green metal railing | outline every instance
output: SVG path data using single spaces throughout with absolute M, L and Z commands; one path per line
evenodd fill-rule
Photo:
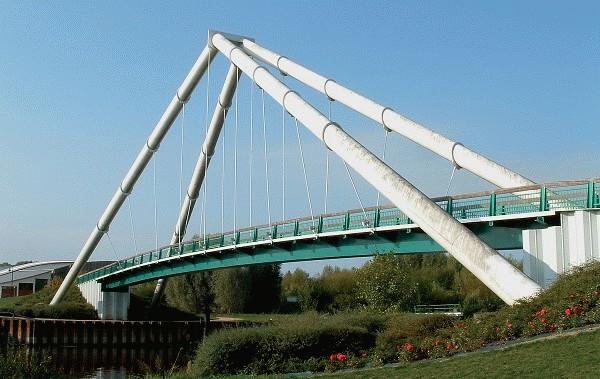
M 365 210 L 357 210 L 305 219 L 294 220 L 277 223 L 270 226 L 260 226 L 227 233 L 208 236 L 204 239 L 185 242 L 179 245 L 165 247 L 129 258 L 92 272 L 82 275 L 78 279 L 78 284 L 85 282 L 128 268 L 194 252 L 243 244 L 324 233 L 407 225 L 414 223 L 398 208 L 370 208 Z M 590 208 L 600 208 L 600 184 L 594 181 L 586 182 L 577 181 L 560 183 L 547 186 L 536 186 L 490 192 L 479 195 L 468 195 L 433 199 L 439 206 L 458 220 L 472 219 L 505 215 L 513 215 L 558 210 L 566 210 Z

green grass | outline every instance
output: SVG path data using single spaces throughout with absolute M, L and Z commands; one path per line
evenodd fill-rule
M 21 298 L 17 297 L 9 297 L 5 298 L 0 298 L 0 308 L 9 307 L 10 307 L 16 303 Z
M 557 334 L 558 338 L 554 338 L 520 344 L 504 349 L 481 353 L 476 352 L 463 356 L 458 356 L 442 360 L 431 360 L 401 365 L 396 367 L 387 367 L 332 374 L 323 376 L 330 378 L 395 378 L 399 377 L 416 378 L 429 378 L 441 376 L 448 377 L 473 378 L 548 378 L 552 377 L 571 378 L 590 378 L 598 376 L 600 368 L 596 352 L 600 342 L 600 328 L 590 332 L 584 332 L 574 335 L 561 336 Z

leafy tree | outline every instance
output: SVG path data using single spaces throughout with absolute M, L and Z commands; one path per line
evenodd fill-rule
M 264 265 L 255 265 L 240 267 L 229 268 L 216 271 L 214 275 L 213 289 L 215 293 L 215 303 L 220 311 L 226 313 L 259 313 L 272 312 L 278 308 L 281 291 L 281 283 L 280 264 L 266 264 Z
M 307 272 L 298 267 L 293 273 L 288 271 L 282 278 L 282 301 L 285 302 L 288 296 L 298 297 L 300 310 L 304 312 L 313 310 L 322 311 L 331 303 L 332 299 L 331 295 L 324 290 L 320 282 L 316 278 L 311 278 Z
M 180 309 L 195 313 L 203 313 L 205 320 L 205 335 L 209 332 L 210 322 L 210 316 L 212 312 L 212 307 L 215 300 L 215 296 L 211 284 L 213 273 L 209 271 L 200 271 L 194 273 L 186 274 L 174 277 L 167 281 L 166 293 L 167 303 Z
M 411 281 L 409 273 L 410 267 L 399 258 L 392 253 L 375 255 L 372 261 L 366 263 L 362 268 L 358 270 L 358 295 L 365 302 L 366 306 L 372 310 L 380 312 L 388 312 L 409 311 L 416 302 L 417 288 L 417 284 Z
M 212 287 L 215 294 L 215 301 L 218 311 L 225 313 L 243 313 L 250 298 L 251 288 L 251 279 L 247 267 L 234 267 L 215 271 L 213 281 Z
M 330 311 L 350 310 L 361 306 L 360 301 L 356 295 L 358 288 L 358 281 L 357 269 L 343 269 L 336 267 L 326 266 L 319 277 L 318 281 L 324 292 L 330 295 L 331 299 L 331 303 L 326 308 Z
M 275 311 L 278 306 L 281 293 L 282 279 L 281 272 L 281 264 L 266 264 L 264 265 L 254 265 L 248 267 L 248 274 L 250 278 L 250 292 L 249 297 L 251 301 L 247 302 L 245 307 L 245 311 L 251 313 L 266 313 Z

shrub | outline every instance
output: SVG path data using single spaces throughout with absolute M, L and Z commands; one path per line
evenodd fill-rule
M 50 356 L 43 352 L 34 350 L 30 351 L 24 348 L 19 349 L 9 349 L 4 353 L 0 354 L 0 378 L 27 379 L 43 379 L 50 378 L 56 375 L 56 371 L 52 365 Z
M 378 334 L 375 353 L 379 362 L 382 363 L 397 361 L 399 357 L 404 360 L 411 360 L 420 359 L 424 357 L 420 350 L 422 348 L 429 348 L 432 343 L 434 347 L 439 339 L 440 334 L 450 334 L 449 332 L 441 333 L 440 332 L 453 326 L 454 319 L 450 316 L 442 315 L 406 314 L 401 314 L 390 318 L 386 329 Z M 439 335 L 433 342 L 425 341 L 427 337 L 434 335 Z
M 294 318 L 296 322 L 287 322 L 283 325 L 271 325 L 253 328 L 224 330 L 211 335 L 200 345 L 195 364 L 199 375 L 215 375 L 244 373 L 253 375 L 271 373 L 313 370 L 324 370 L 326 365 L 325 357 L 338 353 L 348 356 L 362 356 L 363 352 L 374 346 L 375 338 L 367 329 L 359 327 L 340 324 L 335 325 L 326 317 L 310 316 Z
M 55 278 L 45 287 L 32 295 L 23 297 L 11 305 L 0 309 L 0 311 L 9 312 L 21 316 L 35 318 L 76 319 L 98 319 L 97 313 L 94 307 L 85 301 L 78 288 L 74 285 L 70 287 L 60 304 L 53 306 L 48 305 L 62 282 L 61 280 Z

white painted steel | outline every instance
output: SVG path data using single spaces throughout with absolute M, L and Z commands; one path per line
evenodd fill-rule
M 209 165 L 215 149 L 220 133 L 237 86 L 241 71 L 232 64 L 229 69 L 223 88 L 216 106 L 196 165 L 187 191 L 185 200 L 180 211 L 179 217 L 170 244 L 171 245 L 179 243 L 181 238 L 185 235 L 189 220 L 194 208 L 200 189 L 205 177 L 206 171 Z M 158 280 L 153 297 L 151 307 L 155 306 L 161 298 L 165 288 L 166 282 L 166 278 Z
M 337 154 L 417 224 L 426 233 L 452 255 L 507 303 L 512 304 L 518 299 L 534 295 L 540 287 L 433 202 L 416 188 L 346 133 L 336 124 L 332 122 L 277 79 L 266 69 L 260 66 L 243 51 L 221 35 L 215 34 L 210 42 L 216 47 L 289 112 L 301 122 L 329 148 Z M 289 74 L 288 68 L 283 68 L 284 72 Z
M 591 260 L 600 260 L 600 210 L 577 210 L 575 211 L 563 211 L 560 215 L 560 226 L 552 227 L 545 229 L 526 230 L 522 232 L 524 245 L 524 271 L 544 288 L 548 287 L 556 280 L 557 276 Z
M 55 305 L 61 301 L 69 287 L 74 283 L 79 272 L 87 261 L 105 233 L 107 232 L 112 221 L 127 197 L 131 192 L 135 184 L 155 152 L 159 147 L 162 140 L 177 117 L 184 103 L 188 101 L 193 91 L 216 54 L 214 49 L 207 45 L 202 52 L 175 95 L 151 134 L 99 220 L 50 304 Z
M 534 182 L 473 151 L 460 144 L 432 131 L 392 110 L 354 92 L 347 88 L 304 67 L 249 40 L 243 40 L 243 48 L 246 53 L 278 69 L 283 73 L 292 77 L 312 88 L 341 103 L 407 138 L 452 162 L 456 166 L 463 168 L 502 188 L 508 188 L 535 184 Z

